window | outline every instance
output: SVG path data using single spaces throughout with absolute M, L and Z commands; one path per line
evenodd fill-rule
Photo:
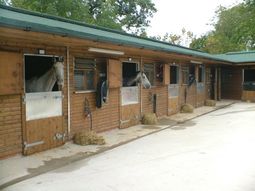
M 243 76 L 244 74 L 243 78 L 244 82 L 243 80 L 243 90 L 250 91 L 255 91 L 255 69 L 244 69 L 243 72 Z
M 25 55 L 25 81 L 26 91 L 27 93 L 31 92 L 35 92 L 38 91 L 37 88 L 35 88 L 34 83 L 36 81 L 32 80 L 40 77 L 47 73 L 53 66 L 54 62 L 53 56 L 49 56 L 33 55 Z M 56 81 L 51 91 L 59 91 L 59 88 Z M 54 57 L 57 58 L 59 57 Z
M 204 81 L 204 66 L 203 65 L 199 65 L 198 72 L 198 82 L 200 83 Z
M 178 80 L 179 76 L 178 73 L 179 69 L 178 71 L 178 66 L 170 66 L 170 84 L 178 84 Z
M 211 74 L 212 76 L 211 72 L 211 68 L 206 68 L 206 82 L 209 83 L 211 82 Z
M 189 72 L 188 67 L 182 67 L 181 72 L 182 70 L 182 84 L 188 84 L 188 80 Z
M 155 68 L 154 64 L 144 64 L 144 70 L 145 74 L 147 77 L 151 84 L 152 87 L 154 85 L 155 77 Z
M 88 59 L 76 58 L 75 61 L 74 76 L 75 86 L 75 90 L 78 91 L 95 90 L 95 77 L 96 77 L 95 73 L 96 67 L 96 63 L 94 59 Z
M 157 83 L 159 83 L 163 82 L 163 76 L 164 78 L 163 73 L 163 64 L 157 63 L 155 65 L 156 75 L 156 79 Z
M 137 74 L 137 64 L 135 63 L 123 62 L 122 65 L 122 73 L 123 83 L 123 87 L 137 86 L 136 81 L 133 81 L 133 78 L 134 80 Z
M 188 86 L 190 86 L 194 83 L 196 79 L 195 70 L 195 65 L 193 64 L 191 65 L 189 65 L 189 69 L 188 82 Z
M 255 82 L 255 69 L 244 69 L 244 82 Z

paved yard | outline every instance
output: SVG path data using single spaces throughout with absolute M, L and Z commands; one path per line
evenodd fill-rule
M 139 190 L 144 191 L 166 190 L 181 191 L 251 191 L 255 190 L 255 104 L 247 103 L 237 103 L 229 107 L 222 109 L 154 134 L 148 136 L 114 149 L 69 165 L 11 186 L 5 189 L 11 191 L 45 190 L 50 191 L 61 190 L 102 191 L 110 191 L 114 190 L 121 191 Z

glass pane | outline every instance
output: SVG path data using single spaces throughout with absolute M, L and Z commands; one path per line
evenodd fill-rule
M 75 69 L 94 69 L 96 67 L 96 63 L 95 60 L 91 59 L 86 59 L 76 58 L 75 61 Z
M 170 66 L 170 84 L 178 84 L 178 76 L 179 78 L 178 71 L 178 67 L 176 66 Z
M 84 87 L 84 76 L 83 71 L 74 71 L 74 76 L 75 86 L 75 90 L 82 90 L 86 89 Z
M 154 64 L 144 64 L 144 70 L 145 74 L 153 87 L 154 84 L 154 77 L 155 75 Z
M 188 84 L 188 79 L 189 73 L 188 68 L 184 67 L 186 68 L 182 68 L 182 83 L 184 84 Z
M 85 80 L 86 86 L 86 90 L 94 90 L 95 89 L 94 86 L 94 78 L 95 72 L 91 70 L 87 70 L 89 71 L 85 71 L 86 81 Z
M 244 72 L 244 82 L 254 82 L 255 80 L 255 69 L 245 69 Z

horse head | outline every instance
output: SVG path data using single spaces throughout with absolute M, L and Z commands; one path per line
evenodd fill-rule
M 56 76 L 58 86 L 62 88 L 64 87 L 64 65 L 62 61 L 56 61 L 54 64 L 54 69 Z
M 139 72 L 138 76 L 139 74 L 139 81 L 143 86 L 144 88 L 149 89 L 151 88 L 151 84 L 146 75 L 145 76 L 145 72 L 141 71 L 142 72 Z

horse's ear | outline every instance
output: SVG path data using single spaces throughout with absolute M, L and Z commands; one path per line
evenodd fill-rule
M 60 62 L 64 62 L 64 58 L 65 57 L 61 56 L 59 57 L 58 58 L 59 63 Z
M 53 56 L 52 59 L 53 63 L 55 64 L 57 61 L 57 57 Z

